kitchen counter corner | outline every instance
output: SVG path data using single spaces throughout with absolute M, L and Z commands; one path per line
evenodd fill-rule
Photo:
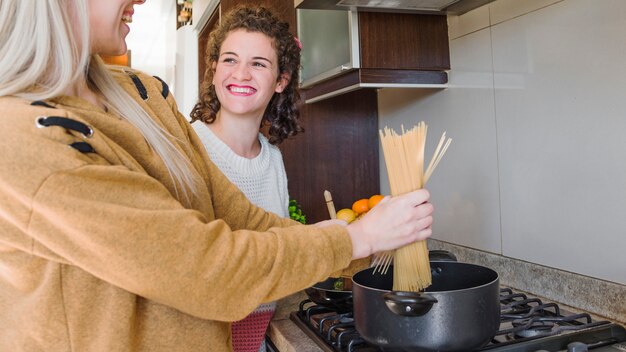
M 307 298 L 305 293 L 302 291 L 286 297 L 278 301 L 277 305 L 277 309 L 271 322 L 267 333 L 273 343 L 277 348 L 279 352 L 300 352 L 304 351 L 311 352 L 323 352 L 323 350 L 300 329 L 289 317 L 290 313 L 299 309 L 300 302 Z

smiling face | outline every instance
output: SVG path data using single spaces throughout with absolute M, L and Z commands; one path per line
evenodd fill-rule
M 229 33 L 221 46 L 219 58 L 213 65 L 215 71 L 213 81 L 217 96 L 221 104 L 222 113 L 226 112 L 230 114 L 262 117 L 265 110 L 274 93 L 283 91 L 287 77 L 283 76 L 279 82 L 277 55 L 270 37 L 258 32 L 250 32 L 240 29 Z
M 126 53 L 127 49 L 125 39 L 130 30 L 128 23 L 132 22 L 132 16 L 134 12 L 133 5 L 138 4 L 142 4 L 146 0 L 88 0 L 89 8 L 90 37 L 91 51 L 92 54 L 120 55 Z

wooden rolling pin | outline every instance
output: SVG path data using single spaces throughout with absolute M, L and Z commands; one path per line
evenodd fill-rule
M 336 219 L 336 212 L 332 198 L 331 194 L 328 190 L 324 190 L 324 195 L 329 214 L 331 219 Z

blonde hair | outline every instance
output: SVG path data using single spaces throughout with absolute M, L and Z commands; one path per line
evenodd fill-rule
M 162 159 L 173 181 L 177 199 L 188 205 L 192 196 L 197 190 L 197 181 L 192 174 L 190 162 L 171 140 L 175 138 L 158 125 L 150 116 L 114 79 L 98 55 L 90 55 L 89 40 L 88 6 L 86 0 L 0 0 L 0 96 L 17 96 L 32 100 L 43 100 L 63 95 L 66 90 L 80 80 L 87 80 L 91 87 L 105 98 L 107 106 L 139 129 L 148 143 Z M 74 33 L 80 33 L 77 37 Z

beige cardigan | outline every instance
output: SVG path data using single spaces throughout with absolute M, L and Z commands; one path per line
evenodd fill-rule
M 177 139 L 177 146 L 190 159 L 202 185 L 191 205 L 186 208 L 172 196 L 175 190 L 163 163 L 148 146 L 139 131 L 127 122 L 76 97 L 63 97 L 45 102 L 51 107 L 32 105 L 31 101 L 9 97 L 0 98 L 0 303 L 0 351 L 230 351 L 230 322 L 242 319 L 261 303 L 275 300 L 311 285 L 348 266 L 352 250 L 345 228 L 334 226 L 322 229 L 301 225 L 265 212 L 249 203 L 241 192 L 224 177 L 208 158 L 201 143 L 184 117 L 178 112 L 171 94 L 164 99 L 165 85 L 153 78 L 136 72 L 147 94 L 145 101 L 128 74 L 115 69 L 116 78 L 128 93 L 159 123 Z M 56 126 L 37 128 L 35 121 L 40 116 L 63 116 L 90 125 L 95 132 L 92 138 L 84 139 L 79 133 Z M 96 152 L 81 152 L 68 145 L 74 142 L 87 142 Z

